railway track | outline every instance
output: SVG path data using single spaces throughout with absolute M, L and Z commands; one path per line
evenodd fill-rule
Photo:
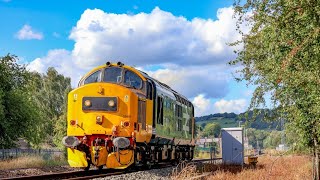
M 29 180 L 58 179 L 80 180 L 86 179 L 90 179 L 104 177 L 118 175 L 140 171 L 142 171 L 143 170 L 135 169 L 124 170 L 106 169 L 101 170 L 78 171 L 74 171 L 58 173 L 54 173 L 39 175 L 26 176 L 16 177 L 5 178 L 2 180 L 21 180 L 19 179 Z M 215 158 L 213 159 L 197 159 L 190 161 L 193 162 L 207 162 L 209 161 L 216 162 L 221 160 L 221 158 Z M 174 165 L 166 164 L 160 164 L 156 166 L 151 169 L 159 169 L 168 167 L 172 167 Z

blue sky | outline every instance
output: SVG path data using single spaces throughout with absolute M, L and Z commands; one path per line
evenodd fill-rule
M 127 13 L 135 14 L 141 12 L 151 12 L 156 6 L 177 16 L 183 16 L 188 19 L 192 19 L 196 17 L 216 19 L 216 12 L 219 7 L 226 7 L 232 5 L 232 0 L 201 0 L 201 4 L 196 0 L 186 0 L 188 1 L 178 0 L 173 1 L 171 0 L 141 0 L 137 1 L 129 0 L 92 0 L 88 1 L 70 0 L 66 1 L 58 0 L 53 1 L 31 0 L 26 1 L 22 0 L 0 0 L 0 10 L 1 24 L 5 25 L 5 28 L 0 29 L 1 34 L 0 39 L 1 44 L 0 49 L 0 53 L 13 52 L 23 57 L 28 61 L 32 60 L 40 56 L 44 56 L 49 49 L 57 48 L 72 49 L 74 42 L 68 39 L 69 33 L 72 28 L 76 24 L 84 10 L 97 8 L 109 12 L 118 14 Z M 14 34 L 25 24 L 29 24 L 35 29 L 44 33 L 45 36 L 43 41 L 34 40 L 31 42 L 20 41 L 13 38 Z M 53 36 L 54 33 L 58 33 L 60 37 L 58 38 Z
M 235 57 L 231 48 L 227 47 L 226 43 L 236 40 L 238 36 L 234 30 L 231 7 L 233 0 L 153 0 L 94 0 L 86 1 L 72 0 L 64 1 L 58 0 L 52 1 L 32 0 L 25 1 L 21 0 L 0 0 L 0 21 L 2 25 L 0 29 L 0 56 L 8 53 L 15 54 L 24 62 L 29 64 L 29 69 L 44 73 L 47 67 L 54 66 L 61 73 L 72 78 L 74 84 L 87 71 L 92 67 L 102 64 L 106 58 L 115 59 L 122 59 L 125 63 L 139 67 L 155 77 L 179 90 L 195 103 L 198 111 L 197 115 L 202 115 L 225 111 L 229 112 L 233 111 L 238 113 L 244 111 L 249 102 L 251 89 L 246 88 L 245 83 L 236 83 L 230 74 L 235 71 L 236 67 L 229 67 L 225 64 Z

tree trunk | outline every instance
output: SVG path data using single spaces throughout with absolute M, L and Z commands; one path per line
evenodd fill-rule
M 319 172 L 320 174 L 319 158 L 318 145 L 317 138 L 314 138 L 314 159 L 313 164 L 314 162 L 313 168 L 314 166 L 313 174 L 313 178 L 314 180 L 318 180 L 320 179 L 320 175 Z

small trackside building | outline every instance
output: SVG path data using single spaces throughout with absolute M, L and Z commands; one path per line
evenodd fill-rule
M 221 129 L 222 147 L 222 157 L 223 163 L 230 164 L 237 164 L 242 165 L 244 162 L 244 157 L 243 132 L 243 128 L 223 128 Z

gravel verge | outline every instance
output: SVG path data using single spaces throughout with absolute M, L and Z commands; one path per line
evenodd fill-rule
M 33 168 L 24 168 L 18 169 L 4 170 L 0 170 L 0 179 L 3 178 L 18 177 L 25 176 L 40 175 L 54 173 L 65 172 L 69 171 L 73 171 L 82 170 L 77 168 L 72 168 L 68 166 L 53 166 L 55 167 L 51 167 Z
M 155 169 L 130 173 L 120 175 L 110 176 L 111 177 L 97 178 L 93 180 L 137 180 L 135 179 L 144 180 L 169 180 L 171 179 L 170 176 L 174 167 L 167 167 L 169 168 Z

